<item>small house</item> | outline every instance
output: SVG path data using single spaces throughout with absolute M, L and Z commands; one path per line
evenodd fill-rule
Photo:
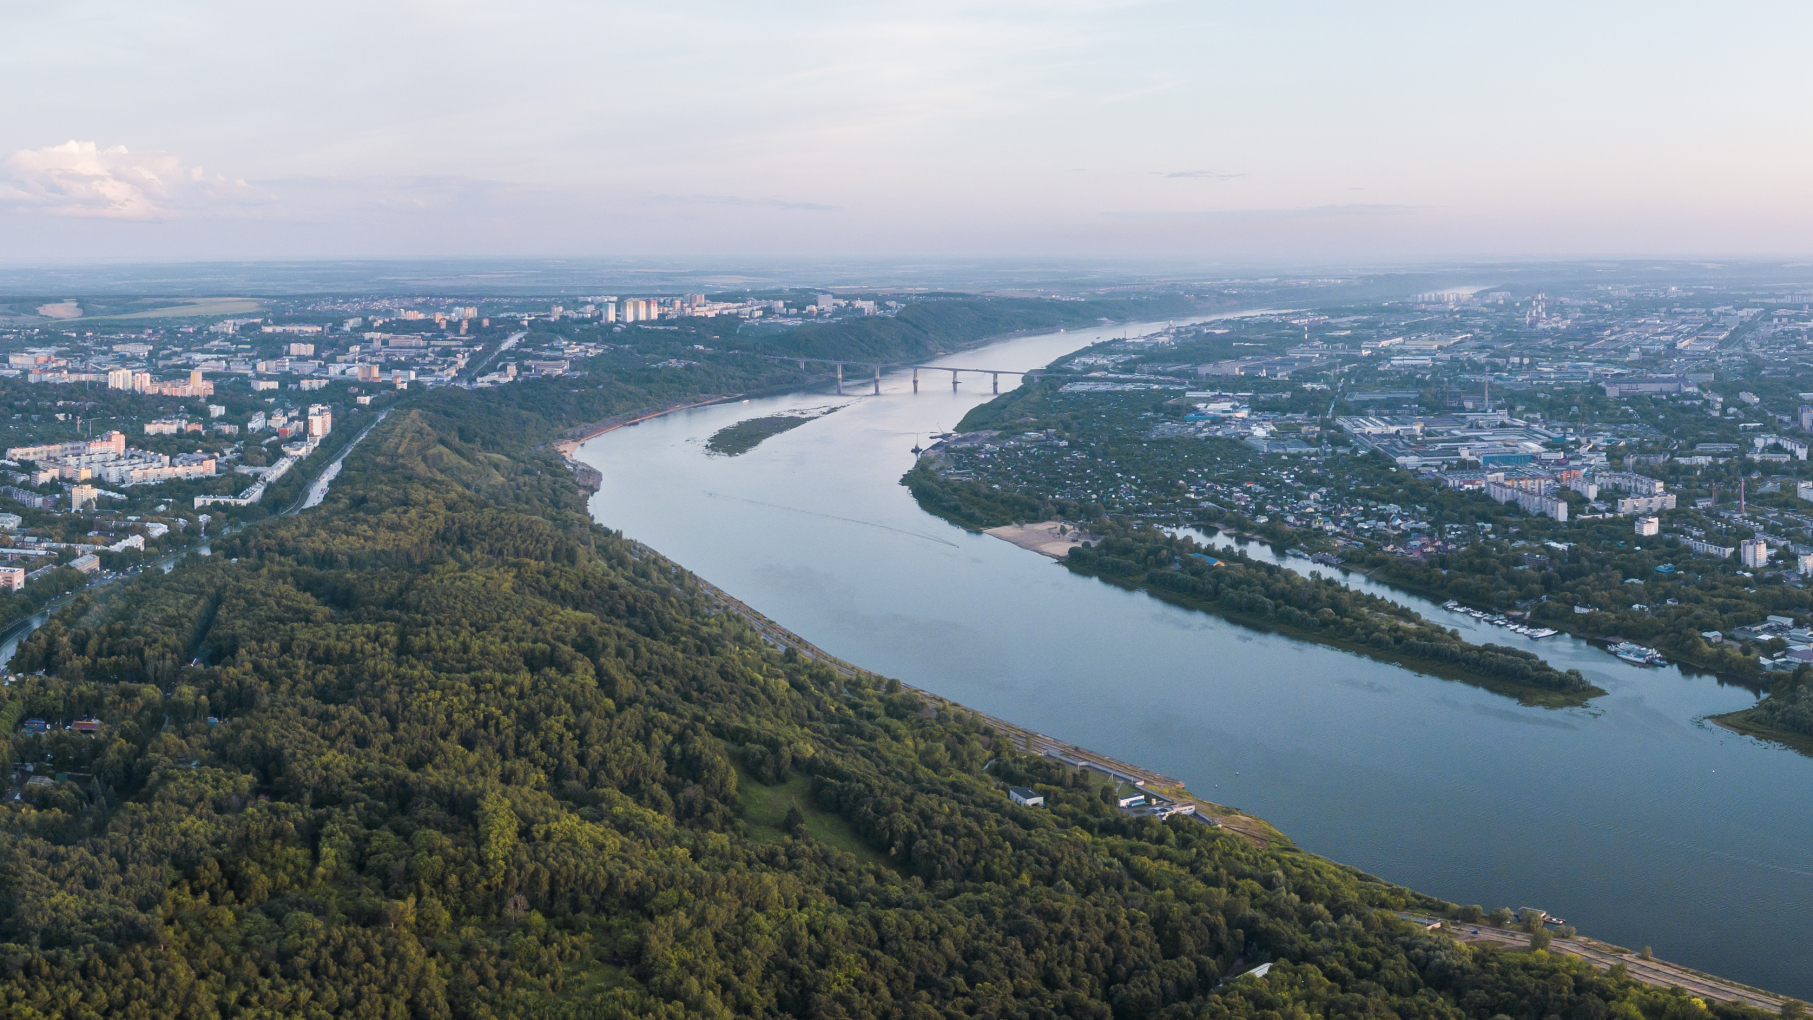
M 1021 787 L 1014 787 L 1009 789 L 1009 795 L 1013 802 L 1019 805 L 1029 807 L 1043 807 L 1045 802 L 1043 796 L 1038 794 L 1032 789 Z
M 79 734 L 88 735 L 93 735 L 99 732 L 101 725 L 99 720 L 91 718 L 76 720 L 72 725 L 73 731 Z

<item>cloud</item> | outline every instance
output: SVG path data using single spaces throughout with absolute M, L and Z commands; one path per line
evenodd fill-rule
M 1148 219 L 1214 221 L 1271 221 L 1361 218 L 1402 216 L 1422 211 L 1424 207 L 1405 205 L 1381 204 L 1340 204 L 1288 209 L 1220 210 L 1181 212 L 1159 211 L 1128 211 L 1108 214 L 1117 218 L 1137 220 Z
M 261 196 L 245 182 L 206 176 L 200 167 L 184 167 L 177 155 L 159 152 L 135 153 L 122 146 L 101 150 L 95 142 L 71 140 L 61 145 L 15 152 L 3 165 L 11 180 L 0 184 L 0 201 L 38 208 L 56 215 L 129 220 L 163 220 L 192 215 L 217 213 L 260 201 Z
M 798 201 L 772 197 L 745 197 L 729 195 L 692 194 L 688 195 L 652 195 L 651 199 L 661 201 L 746 207 L 762 207 L 801 211 L 840 211 L 841 207 L 835 205 Z
M 1235 173 L 1211 170 L 1188 170 L 1184 171 L 1164 172 L 1153 172 L 1159 176 L 1175 179 L 1229 180 L 1249 176 L 1244 173 Z

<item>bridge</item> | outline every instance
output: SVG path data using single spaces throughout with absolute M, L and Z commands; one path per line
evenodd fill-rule
M 796 363 L 802 371 L 810 363 L 835 366 L 837 393 L 843 396 L 844 370 L 846 365 L 872 368 L 873 393 L 879 396 L 883 370 L 912 370 L 912 386 L 915 393 L 919 392 L 919 370 L 951 372 L 954 392 L 959 386 L 961 373 L 985 374 L 991 377 L 992 393 L 999 394 L 999 376 L 1011 375 L 1034 379 L 1044 373 L 1042 369 L 1012 370 L 903 363 L 885 363 L 771 355 L 761 355 L 770 360 Z

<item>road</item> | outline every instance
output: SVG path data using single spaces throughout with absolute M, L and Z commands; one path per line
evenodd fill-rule
M 1576 956 L 1604 969 L 1620 963 L 1626 966 L 1631 977 L 1657 987 L 1680 987 L 1696 996 L 1751 1006 L 1777 1013 L 1788 999 L 1701 973 L 1679 965 L 1652 959 L 1646 960 L 1633 953 L 1614 953 L 1607 944 L 1579 936 L 1572 938 L 1553 937 L 1549 947 L 1550 951 Z M 1473 925 L 1462 924 L 1448 930 L 1462 941 L 1477 942 L 1526 949 L 1530 943 L 1530 934 L 1521 931 L 1496 928 L 1481 924 Z
M 328 485 L 339 472 L 342 462 L 353 449 L 391 412 L 387 407 L 352 440 L 346 444 L 330 463 L 323 468 L 304 490 L 297 502 L 278 516 L 288 516 L 321 503 L 325 497 Z
M 500 343 L 496 350 L 468 371 L 468 375 L 475 377 L 499 355 L 512 348 L 526 336 L 527 331 L 523 330 L 513 334 Z
M 53 612 L 86 593 L 134 574 L 108 574 L 89 584 L 49 601 L 36 612 L 23 619 L 15 621 L 0 632 L 0 645 L 34 629 Z M 310 505 L 307 500 L 317 486 L 321 486 L 325 495 L 324 481 L 330 481 L 342 461 L 389 413 L 388 407 L 350 442 L 341 451 L 310 483 L 292 505 L 277 516 L 291 516 Z M 154 568 L 168 570 L 179 560 L 190 553 L 208 548 L 211 541 L 205 538 L 197 544 L 168 553 L 154 561 L 142 564 L 138 571 Z M 232 529 L 221 534 L 231 533 Z

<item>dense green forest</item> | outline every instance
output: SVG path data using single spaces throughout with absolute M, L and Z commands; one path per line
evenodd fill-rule
M 1736 1020 L 1763 1014 L 1647 987 L 1562 954 L 1474 948 L 1400 920 L 1392 911 L 1478 915 L 1282 845 L 1263 846 L 1189 819 L 1133 819 L 1104 802 L 1087 776 L 1017 749 L 971 715 L 777 651 L 674 566 L 592 523 L 562 462 L 536 445 L 573 420 L 522 408 L 508 391 L 415 393 L 353 453 L 321 508 L 255 524 L 181 563 L 73 603 L 22 645 L 14 666 L 33 674 L 0 695 L 12 755 L 43 777 L 0 814 L 0 1008 L 12 1017 L 731 1017 L 1423 1017 L 1444 1020 Z M 1043 791 L 1046 809 L 1017 808 L 1003 791 L 1011 783 Z M 18 735 L 29 716 L 60 724 L 46 736 Z M 1276 964 L 1264 979 L 1223 980 L 1261 961 Z M 59 728 L 85 716 L 102 722 L 93 738 Z

